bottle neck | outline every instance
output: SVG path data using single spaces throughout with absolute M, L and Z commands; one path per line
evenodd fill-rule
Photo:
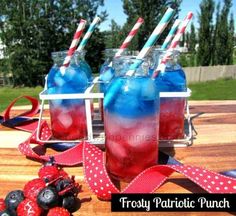
M 114 59 L 113 64 L 113 66 L 115 70 L 115 76 L 118 77 L 126 77 L 126 73 L 130 70 L 132 64 L 138 63 L 137 62 L 136 56 L 124 56 L 122 57 L 121 57 Z M 139 61 L 139 65 L 135 72 L 133 76 L 136 77 L 142 77 L 149 76 L 149 72 L 150 64 L 148 60 L 146 59 L 144 60 L 137 60 Z
M 53 52 L 51 55 L 54 65 L 55 66 L 59 67 L 62 66 L 64 61 L 67 54 L 67 52 L 65 51 L 61 51 L 59 52 Z
M 55 66 L 59 67 L 62 66 L 65 59 L 67 55 L 67 51 L 62 51 L 60 52 L 53 52 L 51 55 L 54 63 L 54 67 Z M 71 64 L 75 64 L 78 65 L 80 61 L 85 61 L 85 51 L 75 51 L 74 55 L 72 57 L 70 62 Z
M 106 62 L 112 62 L 114 57 L 115 57 L 116 53 L 120 50 L 116 48 L 112 48 L 110 49 L 105 49 L 104 53 L 105 61 Z M 129 52 L 126 50 L 124 50 L 121 55 L 121 56 L 128 55 Z
M 157 49 L 153 51 L 153 67 L 156 68 L 157 68 L 158 64 L 159 66 L 161 62 L 164 57 L 167 53 L 168 52 L 168 58 L 166 62 L 166 71 L 176 70 L 180 68 L 180 65 L 178 63 L 179 56 L 179 52 L 175 50 L 171 51 L 164 51 L 159 49 Z
M 78 64 L 82 61 L 85 61 L 85 56 L 86 52 L 83 50 L 81 51 L 75 51 L 75 52 L 71 60 L 71 64 L 80 65 Z

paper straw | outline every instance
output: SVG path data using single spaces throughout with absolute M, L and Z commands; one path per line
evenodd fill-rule
M 127 73 L 125 74 L 128 76 L 132 76 L 135 72 L 135 71 L 139 66 L 144 58 L 149 52 L 152 47 L 158 39 L 168 24 L 172 17 L 174 13 L 174 10 L 170 8 L 168 8 L 161 20 L 154 30 L 149 38 L 140 52 L 136 58 L 136 60 L 130 67 Z
M 137 33 L 140 27 L 144 21 L 143 18 L 138 18 L 137 22 L 135 24 L 124 41 L 115 55 L 115 57 L 117 57 L 121 56 L 121 55 L 128 46 L 133 38 Z
M 179 28 L 177 33 L 171 43 L 169 48 L 168 49 L 166 53 L 162 59 L 160 64 L 159 64 L 157 68 L 153 74 L 153 78 L 155 78 L 160 71 L 164 71 L 166 66 L 166 64 L 168 60 L 172 54 L 172 50 L 178 46 L 176 45 L 178 45 L 182 35 L 183 35 L 185 31 L 187 26 L 191 20 L 193 16 L 193 13 L 191 12 L 190 11 L 182 22 Z
M 65 73 L 66 68 L 69 66 L 71 59 L 75 51 L 78 44 L 80 38 L 82 34 L 86 24 L 86 20 L 81 19 L 79 24 L 75 33 L 71 44 L 69 49 L 67 53 L 67 55 L 64 61 L 62 66 L 60 67 L 60 71 L 63 76 Z
M 171 42 L 171 41 L 175 35 L 176 31 L 177 31 L 179 26 L 181 22 L 181 21 L 180 19 L 176 19 L 173 25 L 166 38 L 164 42 L 161 47 L 162 50 L 164 50 L 168 48 L 168 47 Z
M 79 45 L 77 49 L 77 51 L 79 51 L 83 50 L 88 41 L 95 29 L 95 28 L 100 21 L 101 21 L 100 17 L 95 17 L 93 21 L 90 25 L 87 31 Z
M 121 55 L 124 51 L 129 45 L 134 36 L 136 35 L 140 27 L 144 21 L 143 18 L 140 17 L 135 24 L 126 38 L 118 50 L 114 57 L 116 58 L 117 57 L 121 56 Z M 110 62 L 108 66 L 108 67 L 112 67 L 112 62 Z

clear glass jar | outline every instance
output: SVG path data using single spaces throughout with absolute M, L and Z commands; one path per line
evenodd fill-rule
M 112 61 L 114 57 L 118 50 L 119 49 L 106 49 L 104 52 L 105 60 L 100 69 L 99 74 L 100 72 L 99 80 L 101 81 L 100 86 L 100 92 L 104 93 L 106 90 L 110 82 L 114 76 L 115 72 L 113 67 L 112 66 Z
M 142 62 L 135 75 L 133 76 L 125 76 L 125 72 L 127 72 L 130 65 L 134 63 L 134 57 L 120 57 L 114 61 L 114 66 L 117 76 L 112 81 L 105 94 L 105 110 L 104 120 L 106 141 L 105 143 L 106 151 L 106 166 L 111 176 L 120 180 L 129 181 L 131 180 L 141 172 L 147 168 L 156 164 L 158 159 L 158 135 L 159 103 L 159 99 L 154 82 L 148 75 L 148 68 L 146 62 Z M 110 99 L 107 103 L 106 99 Z
M 87 130 L 85 110 L 85 101 L 82 99 L 56 99 L 49 101 L 49 106 L 51 122 L 52 133 L 54 138 L 62 140 L 75 140 L 87 137 Z M 66 51 L 62 52 L 58 52 L 52 53 L 54 64 L 50 71 L 48 75 L 47 84 L 48 90 L 48 94 L 59 94 L 82 93 L 85 91 L 89 84 L 87 76 L 85 72 L 79 65 L 78 57 L 73 57 L 72 62 L 66 69 L 64 74 L 61 73 L 60 68 L 62 65 L 67 53 Z
M 104 62 L 101 67 L 99 73 L 102 74 L 106 68 L 112 61 L 115 55 L 118 51 L 120 49 L 115 48 L 111 48 L 109 49 L 105 49 L 104 53 L 103 51 L 104 58 Z
M 84 71 L 84 73 L 85 73 L 87 77 L 89 82 L 92 83 L 93 79 L 92 70 L 91 68 L 85 59 L 85 57 L 86 51 L 84 50 L 80 50 L 82 51 L 75 51 L 74 56 L 72 59 L 71 64 L 71 65 L 75 65 L 76 67 L 80 67 L 80 70 Z
M 160 123 L 159 136 L 161 140 L 165 140 L 184 139 L 184 126 L 186 98 L 182 97 L 172 97 L 170 98 L 160 98 Z M 186 77 L 182 67 L 178 64 L 178 60 L 179 52 L 175 50 L 171 52 L 171 56 L 167 62 L 165 70 L 160 72 L 155 79 L 156 88 L 158 92 L 186 92 L 187 88 L 186 83 Z M 155 68 L 157 67 L 163 57 L 166 53 L 166 51 L 156 50 L 154 51 L 155 61 Z
M 100 82 L 99 86 L 100 90 L 101 93 L 105 93 L 107 89 L 110 84 L 111 80 L 113 79 L 115 75 L 115 71 L 113 65 L 113 59 L 115 55 L 118 51 L 120 49 L 110 48 L 112 49 L 107 49 L 104 51 L 105 61 L 101 67 L 99 72 L 100 74 L 99 78 Z M 101 115 L 101 119 L 103 122 L 104 117 L 103 102 L 103 101 L 101 98 L 99 105 L 99 107 Z M 125 55 L 127 53 L 126 49 L 122 54 L 123 55 Z

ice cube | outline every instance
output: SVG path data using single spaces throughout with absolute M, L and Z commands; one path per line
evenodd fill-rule
M 156 138 L 156 127 L 154 126 L 148 126 L 144 123 L 145 124 L 141 126 L 143 127 L 133 128 L 135 129 L 131 132 L 133 133 L 129 133 L 129 145 L 137 150 L 141 151 L 145 151 L 145 149 L 149 149 L 151 143 L 155 143 L 157 141 Z
M 108 149 L 109 153 L 113 155 L 113 157 L 114 157 L 120 160 L 121 162 L 124 158 L 128 158 L 128 151 L 127 153 L 126 148 L 117 141 L 115 141 L 109 140 L 106 144 L 106 148 Z
M 73 121 L 73 119 L 72 119 L 70 114 L 68 114 L 70 113 L 66 111 L 62 111 L 58 116 L 58 118 L 57 116 L 59 122 L 65 127 L 63 128 L 68 128 L 72 125 Z
M 126 92 L 131 92 L 128 94 L 131 94 L 136 97 L 138 97 L 138 96 L 140 93 L 142 81 L 143 79 L 136 78 L 132 77 L 129 78 L 128 77 L 123 85 L 123 90 Z
M 64 79 L 60 76 L 55 76 L 54 79 L 54 81 L 58 87 L 61 87 L 66 83 Z
M 99 79 L 104 82 L 108 82 L 114 77 L 114 73 L 115 73 L 113 68 L 112 68 L 108 66 L 105 68 L 104 67 L 102 74 L 101 72 L 100 77 Z
M 142 100 L 155 100 L 157 97 L 157 93 L 154 83 L 155 82 L 151 79 L 146 79 L 148 80 L 144 80 L 146 81 L 142 83 L 141 92 L 141 96 Z

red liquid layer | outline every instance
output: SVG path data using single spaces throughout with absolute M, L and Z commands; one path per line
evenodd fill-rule
M 160 106 L 160 121 L 159 136 L 160 140 L 184 139 L 184 124 L 185 104 L 185 99 L 181 98 L 167 98 L 169 99 L 163 98 L 165 99 L 161 99 Z
M 115 116 L 106 112 L 105 115 L 105 123 L 106 145 L 106 165 L 109 172 L 113 177 L 117 179 L 126 181 L 130 181 L 136 176 L 140 173 L 147 168 L 152 166 L 156 164 L 158 159 L 158 141 L 157 130 L 158 130 L 156 125 L 155 116 L 136 119 L 128 119 Z
M 85 109 L 84 103 L 83 105 L 76 105 L 72 107 L 56 107 L 51 104 L 50 103 L 50 108 L 51 124 L 53 136 L 54 138 L 62 140 L 74 140 L 83 138 L 87 137 L 87 127 Z

